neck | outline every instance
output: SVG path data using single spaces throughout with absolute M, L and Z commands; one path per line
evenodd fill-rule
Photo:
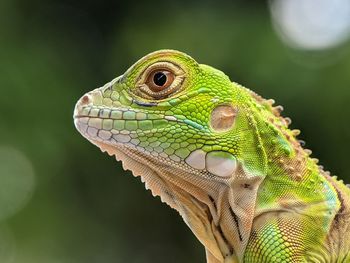
M 199 240 L 205 247 L 208 256 L 213 261 L 232 263 L 242 260 L 244 251 L 248 241 L 254 216 L 258 188 L 263 178 L 248 171 L 243 164 L 239 163 L 235 173 L 228 179 L 214 178 L 207 173 L 190 171 L 177 163 L 172 165 L 166 164 L 159 160 L 130 148 L 118 148 L 96 143 L 102 150 L 116 156 L 117 160 L 122 160 L 124 168 L 132 171 L 135 176 L 141 176 L 141 180 L 145 182 L 146 188 L 151 190 L 154 196 L 160 196 L 162 201 L 177 210 Z
M 134 155 L 129 154 L 133 159 L 132 170 L 135 175 L 141 175 L 153 194 L 160 196 L 163 201 L 173 208 L 177 210 L 199 240 L 205 247 L 208 255 L 220 262 L 237 262 L 242 259 L 245 248 L 249 238 L 254 215 L 258 188 L 263 178 L 250 173 L 242 164 L 239 164 L 237 169 L 230 179 L 224 180 L 218 178 L 214 178 L 205 173 L 202 174 L 193 172 L 189 172 L 185 166 L 178 165 L 161 165 L 163 163 L 148 156 L 141 156 L 139 153 Z M 135 159 L 140 167 L 140 169 L 135 169 Z M 126 163 L 124 158 L 122 163 Z

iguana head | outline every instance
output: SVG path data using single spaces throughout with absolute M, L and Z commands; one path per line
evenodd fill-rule
M 233 250 L 243 249 L 248 237 L 253 214 L 257 189 L 265 174 L 268 158 L 264 150 L 264 141 L 271 134 L 278 133 L 275 126 L 266 121 L 267 117 L 275 118 L 283 126 L 283 122 L 272 113 L 270 102 L 266 102 L 250 91 L 230 81 L 224 73 L 209 66 L 198 63 L 186 54 L 171 50 L 162 50 L 143 57 L 123 74 L 104 86 L 85 94 L 77 103 L 74 114 L 75 124 L 80 133 L 94 144 L 123 162 L 124 168 L 131 170 L 136 176 L 140 176 L 154 195 L 158 195 L 168 204 L 179 211 L 185 220 L 210 253 L 219 259 L 233 254 Z M 232 228 L 226 231 L 224 236 L 222 228 Z
M 253 156 L 257 149 L 248 140 L 254 137 L 253 117 L 254 113 L 250 106 L 252 99 L 247 90 L 236 84 L 232 83 L 224 73 L 209 66 L 197 63 L 194 59 L 183 53 L 171 50 L 163 50 L 149 54 L 142 58 L 123 74 L 104 86 L 84 95 L 77 104 L 75 112 L 75 122 L 78 129 L 85 137 L 102 148 L 106 147 L 120 149 L 126 147 L 156 159 L 160 163 L 174 162 L 182 165 L 189 171 L 194 169 L 201 173 L 205 172 L 220 179 L 228 179 L 236 168 L 238 159 L 249 163 L 249 159 L 255 159 L 249 166 L 253 166 L 259 157 Z M 245 158 L 247 153 L 251 154 L 251 158 Z

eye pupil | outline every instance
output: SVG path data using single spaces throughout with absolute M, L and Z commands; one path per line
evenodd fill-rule
M 167 82 L 167 78 L 166 74 L 165 74 L 162 72 L 156 72 L 158 73 L 154 74 L 153 80 L 156 85 L 158 86 L 162 86 Z
M 159 69 L 153 71 L 149 74 L 145 83 L 150 90 L 151 91 L 158 94 L 160 91 L 163 96 L 167 90 L 171 90 L 172 85 L 175 78 L 175 74 L 172 72 L 166 69 L 161 69 L 157 68 Z

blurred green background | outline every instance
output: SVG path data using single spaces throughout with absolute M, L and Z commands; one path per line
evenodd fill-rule
M 350 183 L 349 152 L 350 140 L 350 46 L 346 29 L 340 32 L 341 38 L 327 46 L 295 44 L 282 32 L 284 28 L 272 20 L 271 11 L 278 12 L 265 1 L 150 1 L 136 2 L 132 1 L 0 0 L 0 263 L 40 263 L 121 262 L 141 263 L 146 262 L 205 262 L 204 250 L 177 213 L 146 191 L 140 180 L 123 171 L 120 164 L 85 140 L 74 128 L 72 117 L 74 104 L 82 94 L 102 85 L 122 73 L 141 56 L 161 48 L 177 49 L 188 53 L 198 61 L 221 69 L 235 81 L 247 86 L 267 98 L 273 98 L 285 108 L 284 115 L 293 118 L 292 127 L 302 129 L 301 138 L 326 168 Z M 331 33 L 338 29 L 325 28 Z

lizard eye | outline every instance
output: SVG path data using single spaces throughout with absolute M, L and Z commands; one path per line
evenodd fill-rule
M 151 91 L 152 90 L 154 92 L 159 92 L 169 87 L 173 82 L 175 78 L 174 74 L 171 72 L 167 70 L 156 70 L 152 72 L 151 73 L 146 82 L 146 83 Z
M 144 72 L 140 76 L 136 84 L 136 88 L 135 93 L 141 97 L 148 99 L 155 99 L 157 100 L 166 98 L 180 90 L 183 82 L 185 78 L 184 75 L 184 71 L 178 66 L 172 63 L 168 62 L 158 62 L 153 64 L 144 70 Z

